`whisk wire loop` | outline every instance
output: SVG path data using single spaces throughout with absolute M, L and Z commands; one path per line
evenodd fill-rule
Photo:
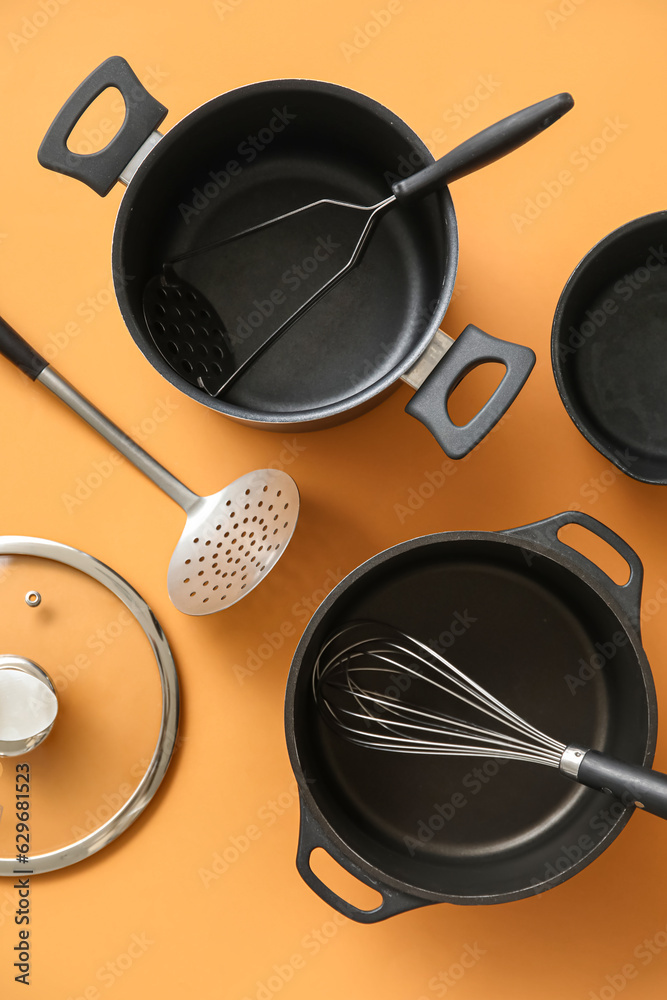
M 334 729 L 357 745 L 403 753 L 416 754 L 490 757 L 535 762 L 558 768 L 565 746 L 532 725 L 497 699 L 433 648 L 393 628 L 368 622 L 355 622 L 340 629 L 321 648 L 312 676 L 313 695 L 328 722 Z M 466 704 L 476 712 L 506 728 L 507 732 L 462 719 L 443 710 L 407 699 L 404 694 L 414 682 L 425 684 L 442 698 Z

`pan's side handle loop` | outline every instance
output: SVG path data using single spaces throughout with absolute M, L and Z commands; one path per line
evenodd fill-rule
M 299 873 L 306 884 L 325 902 L 341 914 L 359 923 L 374 923 L 403 912 L 429 904 L 429 901 L 404 894 L 373 879 L 342 855 L 326 835 L 306 804 L 302 795 L 300 795 L 300 829 L 296 863 Z M 313 871 L 310 865 L 310 857 L 315 848 L 322 848 L 339 864 L 352 875 L 381 894 L 383 902 L 373 910 L 363 910 L 343 899 L 323 882 Z
M 568 557 L 589 573 L 593 575 L 602 586 L 615 597 L 630 619 L 638 634 L 640 634 L 641 618 L 641 599 L 643 575 L 643 565 L 638 555 L 624 540 L 608 527 L 588 514 L 580 511 L 566 511 L 541 521 L 517 528 L 506 530 L 505 534 L 536 541 L 549 547 L 555 551 L 565 551 Z M 616 583 L 598 566 L 580 552 L 560 540 L 557 535 L 561 528 L 570 524 L 577 524 L 592 532 L 610 545 L 628 564 L 630 571 L 629 579 L 622 585 Z
M 530 348 L 492 337 L 473 325 L 468 325 L 413 396 L 405 408 L 406 412 L 422 422 L 434 436 L 446 454 L 453 459 L 463 458 L 488 434 L 505 413 L 524 385 L 535 363 L 535 354 Z M 491 397 L 467 424 L 459 426 L 453 423 L 447 411 L 447 402 L 453 390 L 468 373 L 480 365 L 489 362 L 498 362 L 505 365 L 506 373 Z
M 81 181 L 93 189 L 98 195 L 105 196 L 110 191 L 131 159 L 166 116 L 168 110 L 152 96 L 141 83 L 124 58 L 115 55 L 102 63 L 79 85 L 60 110 L 50 126 L 39 148 L 38 159 L 41 165 Z M 85 155 L 72 152 L 67 146 L 67 141 L 76 124 L 93 101 L 108 87 L 116 87 L 123 96 L 126 107 L 125 118 L 119 130 L 106 147 L 100 151 Z

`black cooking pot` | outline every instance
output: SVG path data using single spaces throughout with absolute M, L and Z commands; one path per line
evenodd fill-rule
M 568 414 L 584 436 L 600 452 L 624 472 L 641 482 L 667 484 L 667 271 L 667 212 L 661 211 L 634 220 L 606 236 L 579 263 L 568 280 L 557 305 L 552 330 L 552 363 L 556 384 Z
M 628 821 L 634 806 L 570 781 L 548 767 L 520 762 L 391 754 L 354 745 L 329 729 L 313 701 L 312 674 L 317 655 L 328 635 L 354 619 L 383 621 L 443 651 L 448 659 L 534 725 L 556 739 L 606 751 L 630 763 L 651 765 L 656 742 L 657 718 L 654 685 L 639 636 L 642 566 L 635 552 L 611 530 L 584 513 L 567 512 L 534 524 L 504 532 L 448 532 L 418 538 L 392 547 L 364 563 L 337 586 L 313 616 L 295 652 L 286 690 L 286 735 L 291 763 L 300 788 L 301 826 L 296 867 L 309 886 L 328 903 L 351 919 L 369 923 L 429 903 L 488 904 L 514 900 L 544 891 L 575 875 L 608 847 Z M 612 545 L 630 565 L 629 581 L 619 587 L 597 566 L 558 539 L 558 531 L 568 523 L 580 524 Z M 310 855 L 321 846 L 346 870 L 381 893 L 382 903 L 373 910 L 361 910 L 335 893 L 311 870 Z
M 201 105 L 162 137 L 155 130 L 168 111 L 147 92 L 123 59 L 113 56 L 96 69 L 73 94 L 53 122 L 39 150 L 40 163 L 84 182 L 104 196 L 118 179 L 128 185 L 115 225 L 112 259 L 116 295 L 124 319 L 136 344 L 154 367 L 178 389 L 207 406 L 247 424 L 283 431 L 321 428 L 349 419 L 377 404 L 403 380 L 418 389 L 406 409 L 428 426 L 451 457 L 461 457 L 488 433 L 518 393 L 535 361 L 530 349 L 490 337 L 469 325 L 443 358 L 452 341 L 438 330 L 452 295 L 457 268 L 458 244 L 455 213 L 448 189 L 387 213 L 375 227 L 359 264 L 308 311 L 219 399 L 196 384 L 188 358 L 171 367 L 147 329 L 142 298 L 147 282 L 175 257 L 324 195 L 369 205 L 386 196 L 393 182 L 434 160 L 417 135 L 385 107 L 359 93 L 331 84 L 306 80 L 270 81 L 240 88 Z M 126 121 L 105 149 L 86 156 L 69 151 L 66 140 L 86 108 L 106 87 L 118 87 L 126 102 Z M 508 370 L 491 398 L 466 427 L 454 426 L 445 410 L 449 394 L 468 371 L 489 360 L 503 363 Z M 323 231 L 311 247 L 300 233 L 282 236 L 277 248 L 293 281 L 307 287 L 308 269 L 327 253 L 330 237 Z M 255 345 L 251 328 L 273 309 L 273 300 L 249 273 L 249 299 L 258 307 L 246 316 L 232 312 L 238 365 Z M 220 301 L 220 261 L 207 252 L 188 261 L 187 279 L 225 317 L 225 303 Z M 541 128 L 555 120 L 545 116 Z

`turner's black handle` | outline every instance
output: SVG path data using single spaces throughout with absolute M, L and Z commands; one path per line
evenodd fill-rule
M 34 381 L 48 365 L 47 361 L 37 352 L 0 316 L 0 353 Z
M 55 117 L 39 148 L 38 159 L 41 165 L 81 181 L 93 189 L 97 194 L 104 196 L 110 191 L 131 159 L 166 116 L 168 110 L 146 90 L 124 58 L 115 56 L 109 58 L 94 70 L 72 94 Z M 67 147 L 67 141 L 73 129 L 91 103 L 108 87 L 116 87 L 124 98 L 126 108 L 124 120 L 118 132 L 104 148 L 91 154 L 76 154 Z
M 579 768 L 577 780 L 591 788 L 608 791 L 620 799 L 627 805 L 634 804 L 663 819 L 667 819 L 667 775 L 641 766 L 624 763 L 599 752 L 591 750 L 584 755 Z
M 535 354 L 530 348 L 492 337 L 473 325 L 468 325 L 415 393 L 405 408 L 407 412 L 425 425 L 449 457 L 459 459 L 465 456 L 489 433 L 517 396 L 535 364 Z M 454 424 L 447 411 L 448 398 L 460 381 L 473 369 L 486 362 L 497 362 L 506 365 L 506 373 L 493 394 L 469 422 L 462 426 Z
M 455 148 L 438 160 L 409 177 L 394 184 L 391 190 L 398 200 L 404 202 L 424 196 L 503 157 L 536 136 L 560 118 L 573 107 L 574 101 L 569 93 L 561 93 L 517 112 L 492 125 Z

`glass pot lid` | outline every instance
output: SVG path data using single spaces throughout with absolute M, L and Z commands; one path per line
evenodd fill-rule
M 55 870 L 92 855 L 120 835 L 146 807 L 166 772 L 177 737 L 179 706 L 178 680 L 170 648 L 149 607 L 130 585 L 106 565 L 79 550 L 45 539 L 0 536 L 0 818 L 0 875 L 12 875 L 18 870 L 33 873 Z

